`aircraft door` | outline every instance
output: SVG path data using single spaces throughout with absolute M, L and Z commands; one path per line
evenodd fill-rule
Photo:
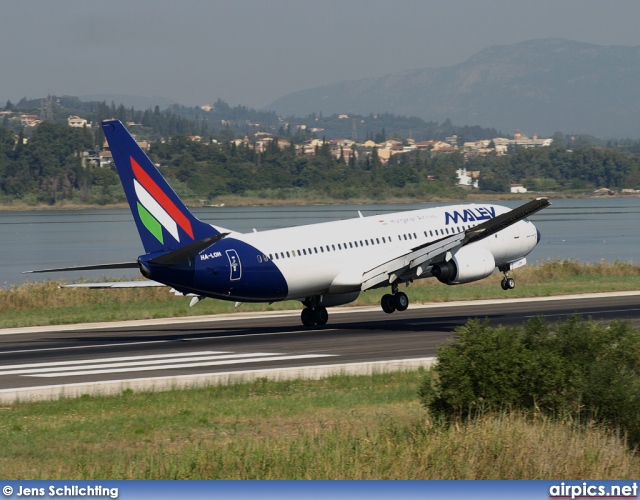
M 237 251 L 233 249 L 225 250 L 229 261 L 230 271 L 230 281 L 237 281 L 241 279 L 242 273 L 242 267 L 241 263 L 240 258 Z

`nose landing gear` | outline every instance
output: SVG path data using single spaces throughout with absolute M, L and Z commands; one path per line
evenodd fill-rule
M 514 279 L 508 277 L 508 271 L 504 271 L 504 277 L 501 281 L 501 286 L 504 291 L 514 289 L 516 285 Z

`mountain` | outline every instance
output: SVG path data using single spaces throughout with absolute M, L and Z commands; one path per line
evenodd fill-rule
M 417 69 L 375 78 L 342 82 L 297 92 L 281 97 L 265 108 L 284 116 L 303 116 L 314 112 L 323 114 L 346 113 L 365 114 L 383 112 L 419 117 L 427 120 L 441 122 L 449 118 L 453 123 L 487 126 L 511 132 L 518 128 L 525 134 L 550 135 L 557 131 L 574 134 L 588 134 L 604 138 L 638 138 L 640 134 L 640 46 L 603 46 L 562 39 L 544 39 L 486 48 L 462 63 L 446 67 Z

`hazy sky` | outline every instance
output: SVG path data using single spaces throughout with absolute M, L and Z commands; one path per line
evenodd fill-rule
M 640 45 L 640 0 L 445 0 L 198 0 L 54 0 L 2 2 L 0 9 L 0 102 L 53 95 L 117 94 L 164 97 L 186 105 L 211 103 L 220 98 L 231 104 L 259 108 L 288 93 L 333 82 L 385 75 L 407 69 L 441 66 L 462 62 L 485 47 L 541 38 L 558 37 L 604 45 Z

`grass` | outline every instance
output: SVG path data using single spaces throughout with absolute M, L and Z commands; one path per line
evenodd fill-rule
M 67 288 L 59 290 L 60 282 L 49 281 L 22 285 L 0 290 L 0 328 L 79 323 L 85 322 L 159 318 L 255 311 L 265 311 L 302 308 L 296 300 L 271 304 L 244 304 L 236 310 L 233 302 L 206 300 L 192 308 L 188 308 L 189 298 L 176 298 L 165 288 L 116 289 L 94 290 Z M 640 265 L 619 262 L 581 263 L 574 261 L 550 261 L 541 265 L 522 268 L 512 273 L 517 283 L 516 289 L 506 292 L 500 288 L 501 273 L 497 273 L 486 279 L 477 282 L 455 286 L 444 285 L 433 279 L 415 281 L 406 291 L 413 303 L 422 303 L 499 298 L 532 297 L 582 293 L 634 290 L 640 290 Z M 387 289 L 367 291 L 361 294 L 359 299 L 351 305 L 378 305 L 382 293 L 388 293 Z
M 464 424 L 446 427 L 434 424 L 417 400 L 417 389 L 424 372 L 397 372 L 366 377 L 338 376 L 320 380 L 267 381 L 158 393 L 124 391 L 120 396 L 104 397 L 91 396 L 40 403 L 18 403 L 0 410 L 0 465 L 4 479 L 415 479 L 537 479 L 597 477 L 603 479 L 631 479 L 640 476 L 640 458 L 626 449 L 622 438 L 604 429 L 513 414 L 487 415 Z

